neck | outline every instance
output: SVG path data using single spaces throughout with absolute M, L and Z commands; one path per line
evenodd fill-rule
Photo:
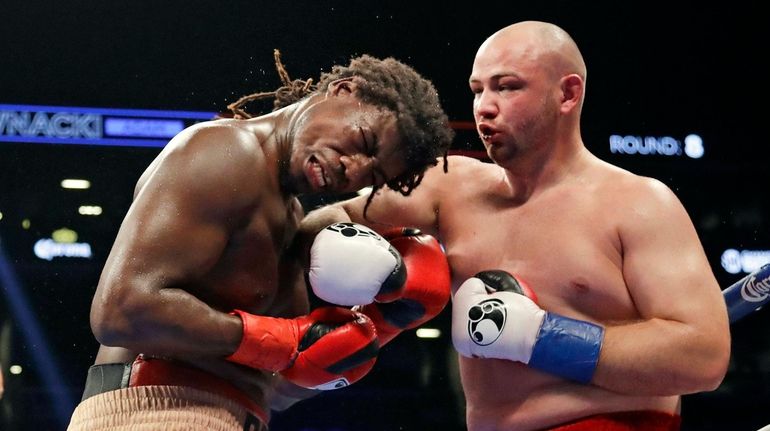
M 508 191 L 513 199 L 525 201 L 538 193 L 575 175 L 581 168 L 589 155 L 581 140 L 576 140 L 546 145 L 515 158 L 503 167 L 505 175 L 504 182 Z

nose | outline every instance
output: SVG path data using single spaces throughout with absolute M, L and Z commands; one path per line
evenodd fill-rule
M 498 112 L 498 107 L 493 92 L 486 90 L 477 93 L 474 99 L 474 113 L 477 118 L 494 118 Z
M 356 189 L 371 185 L 372 172 L 374 161 L 374 159 L 364 154 L 347 155 L 340 156 L 340 161 L 342 168 L 342 172 L 346 180 L 348 186 L 354 186 Z

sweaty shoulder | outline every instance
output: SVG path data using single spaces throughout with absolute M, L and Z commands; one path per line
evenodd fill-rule
M 218 120 L 196 124 L 186 129 L 173 138 L 143 174 L 137 186 L 137 194 L 146 186 L 177 188 L 183 184 L 186 193 L 214 200 L 213 205 L 216 201 L 232 199 L 233 194 L 245 199 L 251 197 L 257 192 L 260 181 L 266 170 L 265 154 L 255 134 L 240 126 L 233 120 Z
M 244 126 L 242 122 L 237 120 L 224 120 L 224 119 L 199 123 L 187 128 L 174 137 L 163 151 L 182 151 L 189 150 L 205 152 L 208 147 L 214 151 L 218 149 L 225 149 L 229 152 L 237 152 L 233 155 L 256 155 L 262 152 L 256 135 Z

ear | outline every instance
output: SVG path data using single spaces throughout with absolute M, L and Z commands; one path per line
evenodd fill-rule
M 341 78 L 333 81 L 328 85 L 327 90 L 327 94 L 336 96 L 339 95 L 343 96 L 352 94 L 357 90 L 357 85 L 355 77 L 351 77 Z
M 574 74 L 564 76 L 561 80 L 561 86 L 560 84 L 561 92 L 561 112 L 566 114 L 572 111 L 576 108 L 580 108 L 584 93 L 584 81 L 581 76 Z

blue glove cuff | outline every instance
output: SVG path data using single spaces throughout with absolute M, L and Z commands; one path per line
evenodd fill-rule
M 559 376 L 585 384 L 589 383 L 593 376 L 599 357 L 604 335 L 604 328 L 599 325 L 546 312 L 544 319 L 536 340 L 528 366 Z

